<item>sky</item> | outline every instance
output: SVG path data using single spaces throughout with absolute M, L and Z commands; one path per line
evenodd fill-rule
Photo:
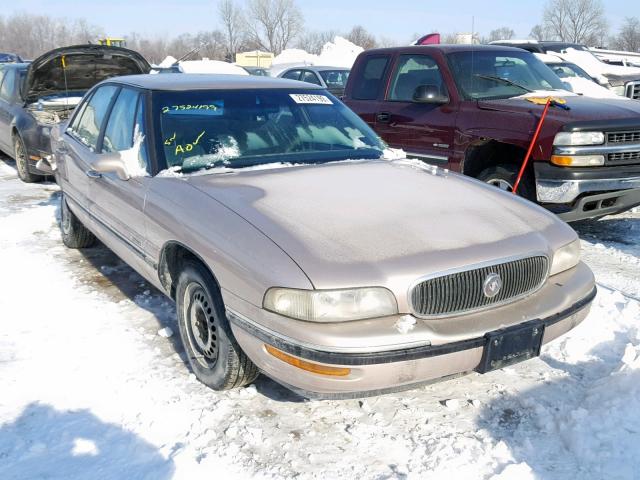
M 512 28 L 518 37 L 526 38 L 534 25 L 540 22 L 544 3 L 538 0 L 506 0 L 492 1 L 468 0 L 440 1 L 424 0 L 420 1 L 398 0 L 389 1 L 373 0 L 296 0 L 305 18 L 305 28 L 309 30 L 329 30 L 348 31 L 354 24 L 360 24 L 379 37 L 383 36 L 402 43 L 410 41 L 415 33 L 423 34 L 438 31 L 442 33 L 455 33 L 470 32 L 473 16 L 476 31 L 485 36 L 493 29 L 505 26 Z M 16 12 L 39 13 L 66 18 L 85 18 L 91 23 L 102 27 L 109 36 L 122 36 L 134 31 L 149 36 L 173 36 L 182 33 L 216 29 L 219 25 L 216 10 L 217 1 L 211 0 L 3 0 L 2 15 L 6 16 Z M 611 29 L 611 33 L 615 33 L 625 17 L 634 14 L 629 12 L 630 0 L 607 0 L 605 10 Z

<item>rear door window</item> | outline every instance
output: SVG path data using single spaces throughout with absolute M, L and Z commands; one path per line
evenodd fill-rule
M 15 80 L 15 75 L 16 71 L 13 69 L 7 69 L 4 79 L 0 88 L 0 98 L 8 102 L 10 102 L 14 98 Z
M 97 149 L 98 139 L 100 135 L 101 128 L 113 98 L 119 87 L 111 85 L 105 85 L 97 89 L 88 102 L 83 108 L 78 120 L 74 122 L 70 130 L 74 137 L 94 152 Z
M 299 80 L 301 72 L 301 70 L 293 70 L 284 74 L 282 78 L 284 78 L 294 80 Z
M 365 59 L 365 64 L 360 71 L 361 79 L 355 83 L 355 87 L 352 94 L 353 98 L 359 100 L 372 100 L 377 99 L 384 83 L 384 78 L 386 69 L 389 62 L 389 56 L 376 56 Z
M 132 148 L 133 144 L 135 116 L 139 93 L 129 88 L 122 88 L 120 91 L 112 109 L 107 123 L 102 145 L 102 152 L 109 152 L 122 151 Z
M 311 83 L 317 85 L 321 85 L 321 83 L 315 73 L 310 71 L 304 71 L 302 78 L 302 81 L 309 83 Z

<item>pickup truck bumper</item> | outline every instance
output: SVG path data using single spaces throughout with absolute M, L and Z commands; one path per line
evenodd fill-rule
M 600 217 L 606 215 L 620 213 L 636 206 L 640 205 L 640 165 L 608 167 L 588 167 L 580 168 L 558 167 L 545 162 L 536 162 L 534 166 L 536 181 L 537 201 L 555 213 L 561 218 L 568 222 Z

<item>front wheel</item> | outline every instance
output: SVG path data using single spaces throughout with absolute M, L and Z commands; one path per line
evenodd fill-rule
M 505 164 L 501 164 L 496 166 L 490 167 L 484 170 L 478 175 L 478 179 L 505 191 L 512 192 L 519 172 L 519 167 L 515 165 Z M 525 172 L 518 187 L 518 195 L 532 201 L 535 201 L 535 189 L 533 180 L 528 172 Z
M 96 239 L 92 232 L 86 228 L 69 208 L 64 193 L 61 196 L 61 206 L 60 204 L 61 213 L 60 228 L 64 245 L 69 248 L 78 249 L 90 247 L 95 243 Z
M 23 142 L 19 135 L 15 134 L 13 138 L 14 148 L 14 157 L 16 164 L 18 175 L 21 180 L 26 183 L 33 183 L 42 181 L 44 177 L 40 175 L 34 174 L 29 171 L 28 163 L 29 161 L 27 151 Z
M 200 262 L 188 261 L 184 266 L 178 280 L 176 291 L 177 317 L 181 338 L 192 370 L 200 382 L 215 390 L 225 390 L 246 385 L 254 381 L 260 372 L 243 351 L 234 338 L 226 315 L 221 294 L 217 285 L 209 271 Z

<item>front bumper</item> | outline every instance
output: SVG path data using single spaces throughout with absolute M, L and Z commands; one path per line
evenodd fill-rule
M 537 200 L 565 221 L 574 221 L 623 212 L 640 204 L 640 165 L 608 167 L 586 167 L 580 168 L 560 167 L 544 162 L 536 162 L 534 166 L 536 181 Z
M 542 344 L 547 343 L 573 328 L 585 318 L 596 293 L 592 273 L 581 263 L 576 269 L 556 276 L 540 291 L 523 301 L 478 314 L 478 318 L 494 320 L 490 328 L 473 331 L 477 323 L 473 315 L 443 320 L 443 324 L 434 324 L 428 320 L 416 320 L 427 329 L 439 334 L 450 325 L 453 333 L 450 341 L 443 341 L 434 334 L 432 342 L 397 344 L 391 348 L 381 349 L 376 346 L 369 348 L 349 348 L 335 344 L 323 345 L 293 338 L 259 324 L 228 308 L 227 313 L 235 336 L 241 347 L 258 367 L 273 379 L 305 397 L 314 398 L 356 398 L 412 388 L 420 385 L 461 375 L 481 368 L 488 332 L 517 325 L 529 321 L 541 321 L 545 326 Z M 349 375 L 344 377 L 330 377 L 301 370 L 267 353 L 266 344 L 298 358 L 318 364 L 351 369 Z M 456 331 L 455 322 L 461 322 L 472 334 L 460 339 Z M 505 315 L 512 317 L 506 322 Z

